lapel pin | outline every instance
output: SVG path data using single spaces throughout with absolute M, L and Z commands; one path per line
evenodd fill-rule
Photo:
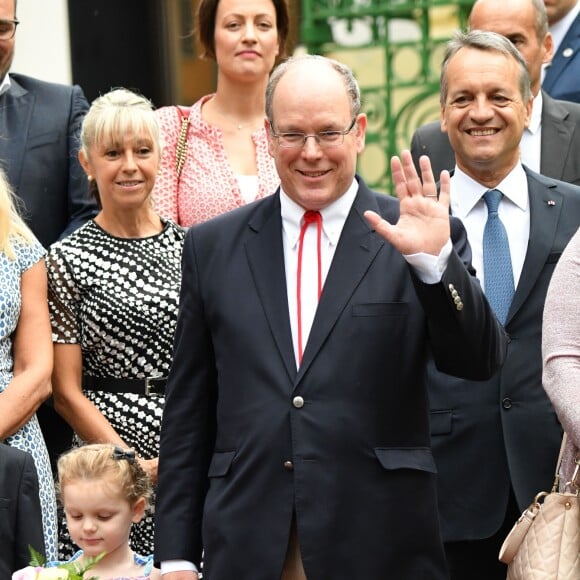
M 573 49 L 569 47 L 565 49 L 564 49 L 562 53 L 563 57 L 568 58 L 572 56 L 574 51 L 573 50 Z
M 547 203 L 548 206 L 555 206 L 556 204 L 557 203 L 553 200 L 548 200 Z

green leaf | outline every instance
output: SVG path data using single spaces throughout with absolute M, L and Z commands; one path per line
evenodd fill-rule
M 31 566 L 38 567 L 44 567 L 46 561 L 44 555 L 37 551 L 30 545 L 28 547 L 31 559 L 29 563 Z

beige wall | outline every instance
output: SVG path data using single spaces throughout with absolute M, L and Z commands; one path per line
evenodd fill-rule
M 17 15 L 20 22 L 16 34 L 15 56 L 12 68 L 13 72 L 17 72 L 54 82 L 59 82 L 67 84 L 71 82 L 70 45 L 69 41 L 67 0 L 18 0 L 18 10 Z

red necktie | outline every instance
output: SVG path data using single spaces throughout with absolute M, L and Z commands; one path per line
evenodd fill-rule
M 303 353 L 303 337 L 302 333 L 303 329 L 302 318 L 302 297 L 301 299 L 302 290 L 301 286 L 302 282 L 302 261 L 305 233 L 310 224 L 316 224 L 317 230 L 317 270 L 318 274 L 317 297 L 319 301 L 322 288 L 321 246 L 322 222 L 322 215 L 317 211 L 306 211 L 303 217 L 303 224 L 300 232 L 298 252 L 297 279 L 297 329 L 298 335 L 297 339 L 298 345 L 298 360 L 301 364 Z M 306 284 L 307 288 L 310 285 Z

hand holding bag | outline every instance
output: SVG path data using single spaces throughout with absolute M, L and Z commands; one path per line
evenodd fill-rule
M 557 463 L 554 485 L 550 493 L 542 492 L 538 493 L 533 502 L 523 513 L 506 538 L 500 551 L 499 559 L 508 565 L 507 580 L 580 580 L 580 458 L 576 456 L 576 466 L 571 481 L 565 484 L 563 493 L 559 492 L 559 471 L 566 439 L 564 435 Z

